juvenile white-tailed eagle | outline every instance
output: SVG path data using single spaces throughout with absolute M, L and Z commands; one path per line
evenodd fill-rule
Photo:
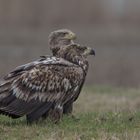
M 65 34 L 63 29 L 55 32 L 50 35 L 50 43 L 52 51 L 54 56 L 45 56 L 36 61 L 23 65 L 18 67 L 6 76 L 4 78 L 4 82 L 0 86 L 0 113 L 11 116 L 13 118 L 17 118 L 26 115 L 27 117 L 27 122 L 31 123 L 32 122 L 37 120 L 44 115 L 46 116 L 51 109 L 51 115 L 52 119 L 56 122 L 60 120 L 62 116 L 64 109 L 65 105 L 71 105 L 77 98 L 84 83 L 88 68 L 88 64 L 87 57 L 89 55 L 95 55 L 94 50 L 88 47 L 84 47 L 77 44 L 74 44 L 72 40 L 76 37 L 74 34 L 67 29 Z M 54 45 L 51 39 L 53 38 L 55 42 Z

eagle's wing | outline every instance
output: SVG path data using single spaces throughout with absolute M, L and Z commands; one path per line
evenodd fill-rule
M 16 69 L 6 76 L 4 78 L 5 81 L 0 85 L 0 112 L 5 112 L 5 114 L 12 115 L 22 116 L 30 113 L 37 110 L 40 114 L 40 116 L 45 112 L 52 106 L 54 102 L 63 101 L 64 103 L 68 100 L 74 96 L 74 91 L 78 90 L 78 88 L 81 83 L 83 76 L 83 71 L 80 67 L 61 58 L 51 57 L 47 57 L 24 65 L 16 68 Z

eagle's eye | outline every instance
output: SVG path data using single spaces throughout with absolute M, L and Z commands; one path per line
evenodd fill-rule
M 63 36 L 64 36 L 68 34 L 67 32 L 64 32 L 60 35 Z
M 87 48 L 88 47 L 80 46 L 79 49 L 81 52 L 84 52 Z
M 58 33 L 58 36 L 57 34 L 58 39 L 62 39 L 66 37 L 65 36 L 68 34 L 64 32 L 60 32 L 62 33 Z

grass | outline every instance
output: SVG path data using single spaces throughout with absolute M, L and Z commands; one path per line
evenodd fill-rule
M 59 124 L 53 124 L 50 120 L 42 121 L 38 124 L 34 124 L 30 126 L 26 125 L 26 122 L 24 117 L 20 119 L 14 120 L 4 116 L 0 116 L 0 140 L 58 140 L 139 140 L 140 136 L 140 98 L 139 94 L 140 90 L 138 89 L 126 89 L 106 87 L 101 87 L 95 86 L 93 87 L 86 87 L 83 91 L 78 100 L 75 104 L 74 109 L 74 114 L 78 119 L 74 119 L 69 116 L 64 116 L 62 120 Z

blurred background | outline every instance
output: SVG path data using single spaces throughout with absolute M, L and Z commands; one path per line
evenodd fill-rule
M 140 61 L 140 54 L 140 0 L 0 0 L 0 75 L 2 76 L 17 66 L 34 60 L 38 59 L 40 55 L 50 54 L 48 46 L 48 37 L 49 33 L 57 29 L 63 28 L 67 28 L 71 30 L 77 34 L 77 42 L 95 48 L 96 52 L 96 57 L 89 58 L 90 63 L 90 67 L 86 82 L 87 85 L 108 85 L 120 87 L 140 87 Z

